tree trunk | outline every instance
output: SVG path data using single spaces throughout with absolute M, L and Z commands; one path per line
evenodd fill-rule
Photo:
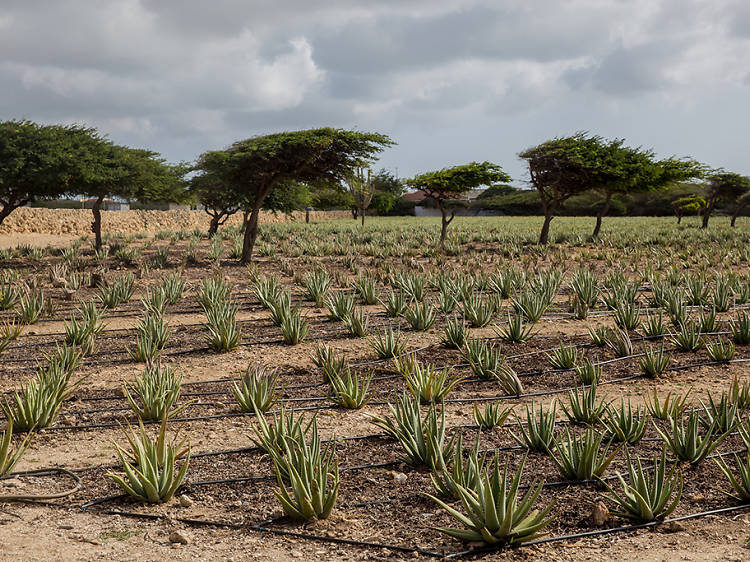
M 306 208 L 306 213 L 305 218 L 306 224 L 309 224 L 310 220 L 310 209 L 308 208 Z
M 15 205 L 6 205 L 5 203 L 0 211 L 0 226 L 6 218 L 17 208 L 26 204 L 30 201 L 28 200 L 24 200 Z
M 601 228 L 603 216 L 605 216 L 609 210 L 612 194 L 607 194 L 604 206 L 598 211 L 596 218 L 596 224 L 593 232 L 591 237 L 597 237 L 599 234 Z
M 251 262 L 253 249 L 256 241 L 258 230 L 258 222 L 261 204 L 259 201 L 254 207 L 248 217 L 248 211 L 245 211 L 243 220 L 245 229 L 243 241 L 243 248 L 241 260 L 240 260 L 242 264 L 248 264 Z
M 445 239 L 447 234 L 447 230 L 449 225 L 455 217 L 455 210 L 451 212 L 450 218 L 447 217 L 447 210 L 438 199 L 438 206 L 441 212 L 441 234 L 439 244 L 442 247 L 444 244 Z
M 702 228 L 705 229 L 708 227 L 709 219 L 711 212 L 711 207 L 707 206 L 705 210 L 704 211 L 702 221 Z
M 101 196 L 94 201 L 92 207 L 92 211 L 94 219 L 91 225 L 91 230 L 95 237 L 95 249 L 100 250 L 102 246 L 101 225 L 101 205 L 105 197 Z
M 677 223 L 678 225 L 681 224 L 681 220 L 683 215 L 682 214 L 681 212 L 677 212 Z
M 356 220 L 358 217 L 358 211 L 356 208 L 352 208 L 351 211 L 353 219 Z
M 548 242 L 550 226 L 551 221 L 554 217 L 549 213 L 545 211 L 545 218 L 542 229 L 540 235 L 539 241 L 539 245 L 546 245 Z
M 359 213 L 361 217 L 361 224 L 362 228 L 364 228 L 365 222 L 365 209 L 361 209 L 360 208 Z
M 214 214 L 216 215 L 211 215 L 211 219 L 208 231 L 208 237 L 209 239 L 216 235 L 218 230 L 220 219 L 220 214 Z

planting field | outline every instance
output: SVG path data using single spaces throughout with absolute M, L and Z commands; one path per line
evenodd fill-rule
M 240 266 L 241 235 L 231 226 L 209 241 L 197 230 L 109 236 L 104 251 L 94 252 L 84 237 L 51 249 L 23 245 L 0 250 L 0 380 L 5 418 L 13 419 L 12 444 L 0 453 L 0 537 L 6 559 L 90 559 L 100 556 L 150 560 L 331 558 L 344 559 L 527 557 L 531 559 L 744 559 L 750 532 L 750 420 L 750 229 L 718 219 L 705 231 L 693 219 L 607 218 L 600 239 L 588 238 L 594 219 L 555 218 L 550 247 L 535 245 L 540 218 L 504 218 L 456 220 L 440 249 L 438 220 L 368 218 L 364 228 L 350 220 L 262 225 L 252 265 Z M 157 474 L 150 487 L 145 456 L 137 463 L 129 451 L 152 444 Z M 503 506 L 503 493 L 518 499 Z

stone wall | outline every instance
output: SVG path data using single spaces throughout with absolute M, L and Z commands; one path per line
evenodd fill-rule
M 0 234 L 27 233 L 35 233 L 55 235 L 85 235 L 91 233 L 90 226 L 93 219 L 91 211 L 86 209 L 51 209 L 22 207 L 14 211 L 0 226 Z M 199 228 L 207 231 L 210 218 L 204 211 L 181 210 L 159 211 L 129 210 L 131 211 L 102 211 L 102 232 L 123 233 L 149 232 L 153 233 L 163 230 L 175 230 Z M 261 212 L 260 223 L 287 222 L 291 220 L 298 221 L 305 221 L 305 211 L 294 212 L 291 217 L 281 213 Z M 347 211 L 311 211 L 311 220 L 351 219 L 351 214 Z M 241 224 L 242 216 L 238 213 L 229 218 L 226 225 Z

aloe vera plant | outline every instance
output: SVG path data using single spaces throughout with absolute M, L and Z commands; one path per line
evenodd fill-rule
M 423 365 L 415 361 L 412 368 L 403 374 L 408 388 L 412 395 L 419 400 L 421 404 L 429 404 L 442 402 L 448 393 L 466 379 L 460 377 L 450 378 L 450 368 L 442 369 L 437 369 L 433 366 L 428 364 Z
M 575 391 L 569 391 L 568 396 L 568 406 L 563 403 L 560 404 L 564 412 L 571 422 L 590 425 L 599 423 L 604 413 L 606 412 L 608 404 L 601 400 L 597 400 L 597 385 L 593 384 L 587 388 L 579 388 L 576 386 Z
M 465 359 L 470 365 L 475 375 L 482 379 L 488 380 L 494 378 L 496 372 L 505 360 L 501 353 L 500 347 L 492 345 L 491 343 L 480 339 L 471 339 L 466 342 L 462 351 Z
M 484 298 L 480 295 L 474 295 L 463 301 L 463 315 L 468 320 L 472 327 L 476 327 L 480 328 L 489 324 L 492 320 L 496 311 L 497 304 L 493 298 Z
M 734 342 L 719 338 L 716 342 L 707 344 L 706 347 L 706 351 L 709 358 L 713 361 L 723 363 L 728 363 L 734 358 L 735 350 Z
M 549 362 L 553 369 L 571 369 L 578 363 L 578 349 L 574 346 L 565 347 L 561 342 L 559 348 L 555 349 L 550 353 L 546 354 Z
M 446 443 L 445 428 L 445 410 L 438 415 L 435 405 L 431 405 L 426 415 L 422 418 L 419 407 L 419 401 L 406 393 L 402 397 L 396 396 L 395 402 L 388 405 L 392 418 L 385 418 L 377 416 L 370 416 L 372 423 L 383 430 L 398 441 L 404 449 L 404 454 L 402 458 L 406 463 L 415 466 L 424 465 L 432 469 L 439 468 L 444 457 L 453 445 L 453 438 Z
M 636 407 L 634 411 L 629 399 L 626 406 L 625 400 L 621 398 L 619 408 L 608 405 L 606 413 L 601 420 L 606 428 L 606 435 L 614 441 L 626 443 L 632 445 L 636 444 L 644 437 L 647 427 L 647 417 L 641 408 Z
M 213 351 L 221 353 L 230 351 L 234 349 L 239 345 L 241 332 L 237 325 L 236 315 L 238 311 L 238 306 L 228 300 L 205 309 L 205 313 L 207 321 L 204 325 L 208 332 L 207 339 L 208 347 Z
M 356 308 L 343 321 L 348 330 L 352 335 L 360 338 L 367 336 L 370 318 L 369 314 L 360 308 Z
M 683 418 L 676 418 L 671 420 L 671 431 L 664 431 L 655 425 L 657 431 L 667 446 L 678 459 L 689 463 L 693 465 L 697 465 L 717 448 L 727 435 L 726 433 L 716 436 L 716 426 L 711 426 L 702 437 L 700 431 L 705 424 L 698 413 L 694 411 L 687 416 L 687 425 Z
M 355 298 L 353 294 L 341 292 L 337 292 L 328 296 L 325 303 L 328 311 L 328 318 L 332 320 L 338 320 L 343 321 L 351 315 L 355 307 Z
M 140 420 L 138 433 L 129 426 L 129 432 L 123 429 L 131 451 L 125 450 L 115 443 L 116 452 L 123 466 L 124 477 L 110 471 L 105 474 L 130 496 L 141 502 L 158 503 L 170 500 L 184 480 L 190 463 L 190 447 L 184 440 L 178 443 L 176 441 L 168 442 L 166 436 L 167 419 L 163 418 L 156 440 L 149 436 Z M 183 464 L 177 469 L 177 463 L 181 459 Z
M 538 413 L 534 410 L 535 406 L 533 402 L 526 406 L 526 422 L 524 425 L 518 417 L 516 421 L 519 431 L 520 437 L 511 431 L 511 437 L 520 445 L 532 452 L 549 453 L 552 445 L 555 439 L 554 433 L 556 420 L 556 401 L 553 400 L 548 410 L 545 411 L 542 404 L 539 404 Z
M 627 332 L 617 328 L 611 332 L 608 332 L 606 338 L 606 345 L 615 352 L 616 357 L 627 357 L 633 355 L 633 349 L 632 342 Z
M 379 359 L 386 359 L 399 356 L 405 353 L 407 344 L 406 339 L 399 330 L 395 331 L 389 326 L 375 336 L 368 339 L 368 343 L 375 352 Z
M 518 314 L 514 315 L 508 313 L 507 320 L 507 325 L 499 329 L 495 329 L 496 333 L 502 340 L 513 343 L 522 343 L 532 338 L 532 326 L 524 326 L 524 320 L 523 316 Z
M 578 381 L 583 385 L 596 385 L 600 381 L 602 370 L 600 364 L 591 362 L 589 359 L 585 359 L 579 364 L 575 366 L 575 371 Z
M 63 402 L 79 388 L 84 381 L 86 377 L 81 377 L 75 381 L 71 381 L 74 368 L 70 363 L 70 359 L 62 359 L 48 358 L 46 365 L 40 366 L 35 377 L 31 379 L 22 387 L 20 392 L 15 391 L 11 399 L 6 399 L 0 406 L 8 419 L 13 423 L 16 429 L 26 431 L 49 426 L 55 421 Z
M 745 503 L 750 502 L 750 453 L 746 453 L 744 461 L 735 453 L 734 456 L 737 473 L 737 477 L 721 456 L 714 460 L 722 472 L 729 482 L 734 492 L 734 494 L 721 491 L 736 500 Z
M 328 379 L 331 385 L 331 391 L 327 397 L 338 406 L 348 409 L 359 409 L 365 406 L 373 396 L 374 392 L 369 391 L 372 375 L 371 373 L 361 377 L 358 373 L 353 373 L 347 366 L 342 372 L 331 373 Z
M 0 354 L 14 341 L 20 336 L 23 330 L 23 325 L 15 320 L 7 321 L 0 326 Z
M 466 460 L 464 460 L 463 438 L 459 435 L 454 444 L 452 455 L 445 455 L 450 461 L 451 468 L 447 467 L 446 459 L 441 459 L 442 463 L 439 469 L 433 470 L 430 476 L 434 488 L 440 496 L 450 498 L 461 499 L 456 484 L 469 488 L 475 486 L 485 464 L 486 454 L 479 454 L 480 435 L 478 435 L 472 448 L 469 452 Z
M 708 405 L 700 401 L 707 419 L 700 418 L 703 424 L 706 429 L 714 427 L 718 433 L 727 433 L 732 431 L 742 421 L 743 410 L 742 406 L 732 401 L 726 393 L 722 393 L 721 397 L 717 402 L 709 392 L 708 399 Z
M 395 292 L 391 289 L 386 299 L 381 302 L 386 312 L 386 315 L 391 318 L 395 318 L 401 316 L 407 308 L 408 303 L 402 291 Z
M 745 311 L 741 310 L 737 312 L 737 317 L 730 320 L 730 329 L 732 341 L 737 345 L 746 345 L 750 344 L 750 316 Z
M 13 449 L 12 447 L 13 423 L 12 419 L 9 419 L 5 430 L 0 441 L 0 477 L 7 475 L 20 460 L 27 448 L 32 438 L 33 433 L 29 432 L 19 444 Z
M 180 395 L 182 380 L 182 375 L 177 375 L 173 368 L 149 364 L 141 377 L 136 376 L 133 385 L 124 385 L 123 390 L 126 398 L 133 412 L 142 420 L 158 420 L 175 416 L 183 411 L 196 400 L 189 401 L 179 406 L 176 405 Z
M 694 352 L 700 349 L 704 346 L 704 342 L 697 324 L 693 321 L 687 321 L 680 324 L 679 330 L 669 341 L 675 346 L 677 350 L 685 352 Z
M 661 347 L 657 348 L 650 346 L 644 349 L 644 354 L 639 360 L 642 373 L 646 376 L 652 378 L 658 377 L 666 372 L 671 358 L 671 354 L 665 354 L 663 344 Z
M 268 411 L 274 403 L 276 399 L 276 388 L 277 376 L 276 371 L 260 365 L 248 367 L 244 375 L 239 382 L 234 383 L 232 389 L 233 394 L 240 408 L 244 412 L 257 412 L 264 413 Z
M 281 503 L 285 514 L 295 520 L 306 521 L 313 518 L 324 519 L 330 515 L 338 496 L 339 480 L 338 464 L 335 457 L 335 444 L 330 444 L 324 449 L 318 434 L 316 418 L 312 418 L 310 435 L 303 434 L 295 438 L 283 435 L 279 452 L 271 453 L 279 489 L 273 492 Z
M 629 483 L 618 472 L 617 476 L 622 488 L 622 492 L 618 493 L 604 481 L 604 484 L 611 493 L 606 497 L 619 508 L 613 514 L 638 522 L 648 522 L 662 520 L 669 516 L 677 506 L 681 498 L 683 485 L 682 474 L 678 471 L 675 463 L 667 473 L 666 449 L 662 449 L 661 456 L 653 459 L 653 470 L 648 467 L 644 468 L 639 458 L 635 463 L 625 448 L 626 459 L 628 469 Z
M 524 495 L 520 497 L 520 483 L 526 458 L 524 458 L 511 480 L 508 476 L 509 460 L 507 459 L 501 472 L 498 456 L 482 472 L 470 488 L 457 483 L 453 484 L 466 514 L 462 513 L 436 497 L 426 494 L 461 524 L 463 528 L 437 528 L 441 532 L 463 541 L 475 541 L 503 545 L 518 544 L 532 540 L 542 535 L 542 530 L 551 522 L 552 518 L 547 517 L 552 508 L 553 503 L 540 510 L 532 509 L 543 488 L 543 481 L 534 481 Z
M 456 316 L 448 319 L 443 331 L 442 343 L 445 347 L 453 349 L 461 349 L 466 343 L 468 338 L 469 332 L 463 320 Z
M 481 429 L 491 429 L 495 427 L 501 427 L 512 413 L 514 413 L 514 409 L 510 407 L 503 409 L 497 404 L 487 403 L 482 411 L 476 403 L 473 406 L 473 418 L 476 425 Z
M 296 345 L 304 341 L 308 333 L 309 325 L 307 321 L 301 314 L 299 306 L 292 308 L 289 312 L 283 319 L 280 326 L 284 343 L 288 345 Z
M 603 434 L 595 431 L 589 427 L 583 435 L 578 437 L 571 435 L 570 430 L 566 427 L 566 438 L 556 442 L 552 449 L 553 451 L 552 458 L 564 478 L 577 481 L 588 480 L 602 475 L 619 451 L 616 447 L 611 453 L 609 449 L 609 443 L 602 446 L 605 438 Z
M 163 314 L 147 311 L 143 317 L 136 326 L 136 337 L 134 349 L 127 348 L 128 353 L 134 361 L 141 362 L 150 362 L 156 359 L 165 348 L 169 340 L 171 333 L 170 325 L 165 321 Z
M 687 402 L 690 391 L 681 396 L 677 395 L 673 395 L 671 391 L 665 396 L 663 400 L 660 400 L 657 389 L 655 387 L 652 392 L 648 392 L 642 395 L 650 414 L 654 417 L 663 421 L 680 418 L 687 407 Z
M 417 331 L 426 331 L 430 329 L 434 323 L 437 317 L 435 308 L 426 301 L 416 302 L 411 306 L 406 308 L 404 312 L 404 317 L 413 329 Z
M 313 362 L 322 372 L 324 381 L 328 383 L 332 375 L 336 375 L 342 372 L 347 365 L 347 361 L 345 357 L 333 348 L 324 344 L 319 344 L 316 348 L 312 358 Z

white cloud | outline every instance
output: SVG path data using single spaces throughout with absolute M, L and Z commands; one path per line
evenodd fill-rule
M 583 128 L 615 136 L 634 136 L 642 143 L 655 146 L 675 142 L 674 130 L 679 130 L 680 153 L 687 142 L 694 141 L 696 158 L 715 158 L 724 142 L 730 156 L 744 143 L 744 135 L 726 133 L 706 149 L 704 132 L 697 124 L 691 132 L 685 123 L 710 123 L 716 107 L 743 122 L 750 83 L 750 9 L 746 0 L 502 0 L 382 0 L 333 0 L 321 4 L 300 0 L 84 0 L 36 2 L 5 0 L 0 18 L 0 119 L 20 117 L 43 121 L 75 120 L 95 125 L 119 142 L 145 144 L 175 160 L 192 159 L 200 152 L 255 134 L 298 127 L 326 125 L 384 131 L 401 144 L 384 153 L 384 162 L 406 174 L 446 165 L 446 160 L 487 158 L 518 171 L 517 152 L 530 143 Z M 721 166 L 748 172 L 746 159 L 733 156 Z

